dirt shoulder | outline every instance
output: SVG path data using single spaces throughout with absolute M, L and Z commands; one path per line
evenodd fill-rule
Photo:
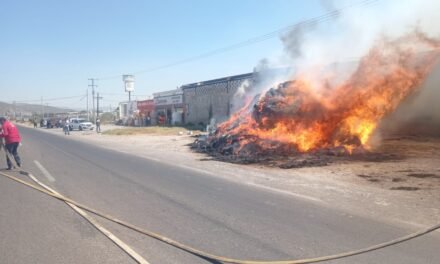
M 74 140 L 78 140 L 106 148 L 143 157 L 151 160 L 201 172 L 212 177 L 216 177 L 286 195 L 292 196 L 322 205 L 339 209 L 343 214 L 364 216 L 407 226 L 408 224 L 414 227 L 426 226 L 440 221 L 440 139 L 426 138 L 407 138 L 401 137 L 388 139 L 382 144 L 381 151 L 402 155 L 404 159 L 391 161 L 349 161 L 336 163 L 321 167 L 286 169 L 255 165 L 243 165 L 227 163 L 214 160 L 203 154 L 192 152 L 188 146 L 195 139 L 183 132 L 174 135 L 140 134 L 119 136 L 98 134 L 92 131 L 73 131 L 68 138 Z M 62 136 L 64 136 L 61 129 L 37 129 Z M 115 126 L 102 126 L 103 131 L 113 129 Z

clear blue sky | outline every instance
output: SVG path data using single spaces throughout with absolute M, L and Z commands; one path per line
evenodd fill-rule
M 27 100 L 81 95 L 86 93 L 89 78 L 111 76 L 140 71 L 170 63 L 245 40 L 327 12 L 321 1 L 267 0 L 195 0 L 177 1 L 166 0 L 160 1 L 134 0 L 130 1 L 114 0 L 41 0 L 37 1 L 5 0 L 0 5 L 0 26 L 1 30 L 0 51 L 1 90 L 0 101 Z M 155 92 L 173 89 L 183 84 L 250 72 L 260 59 L 275 56 L 282 53 L 281 41 L 277 37 L 266 41 L 186 64 L 153 72 L 136 75 L 135 95 L 149 95 Z M 99 81 L 98 91 L 103 93 L 105 105 L 116 105 L 117 101 L 125 99 L 122 80 L 118 77 L 113 79 Z M 76 98 L 68 100 L 48 102 L 51 105 L 74 107 L 85 105 L 85 101 Z

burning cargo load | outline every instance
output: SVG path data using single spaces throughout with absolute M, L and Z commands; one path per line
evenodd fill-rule
M 371 138 L 383 119 L 394 111 L 403 101 L 417 92 L 429 74 L 437 64 L 440 54 L 440 40 L 429 38 L 418 30 L 403 37 L 392 39 L 383 38 L 360 60 L 355 70 L 343 80 L 335 81 L 337 74 L 327 74 L 324 78 L 309 70 L 302 72 L 300 68 L 290 81 L 278 85 L 253 98 L 227 121 L 219 125 L 215 134 L 193 144 L 193 148 L 220 159 L 234 162 L 249 163 L 278 159 L 282 157 L 295 160 L 291 167 L 326 164 L 329 156 L 340 156 L 367 155 L 372 151 Z

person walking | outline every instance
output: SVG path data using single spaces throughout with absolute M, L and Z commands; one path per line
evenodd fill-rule
M 97 118 L 96 121 L 96 132 L 99 133 L 101 132 L 101 126 L 100 128 L 101 122 L 99 118 Z
M 65 135 L 70 135 L 70 124 L 69 119 L 66 119 L 63 126 L 63 130 Z
M 20 144 L 21 140 L 20 134 L 17 127 L 9 121 L 4 117 L 0 117 L 0 123 L 2 130 L 0 134 L 0 138 L 4 138 L 5 142 L 5 148 L 7 152 L 13 156 L 18 167 L 21 167 L 21 160 L 18 153 L 18 148 Z M 12 170 L 13 166 L 12 162 L 9 157 L 11 155 L 6 155 L 8 170 Z

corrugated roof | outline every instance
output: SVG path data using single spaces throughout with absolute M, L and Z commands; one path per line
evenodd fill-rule
M 254 73 L 245 73 L 247 74 L 243 74 L 226 77 L 216 79 L 200 82 L 183 85 L 181 87 L 182 90 L 190 88 L 192 88 L 204 85 L 209 85 L 217 83 L 220 83 L 228 81 L 235 80 L 248 79 L 253 77 Z

